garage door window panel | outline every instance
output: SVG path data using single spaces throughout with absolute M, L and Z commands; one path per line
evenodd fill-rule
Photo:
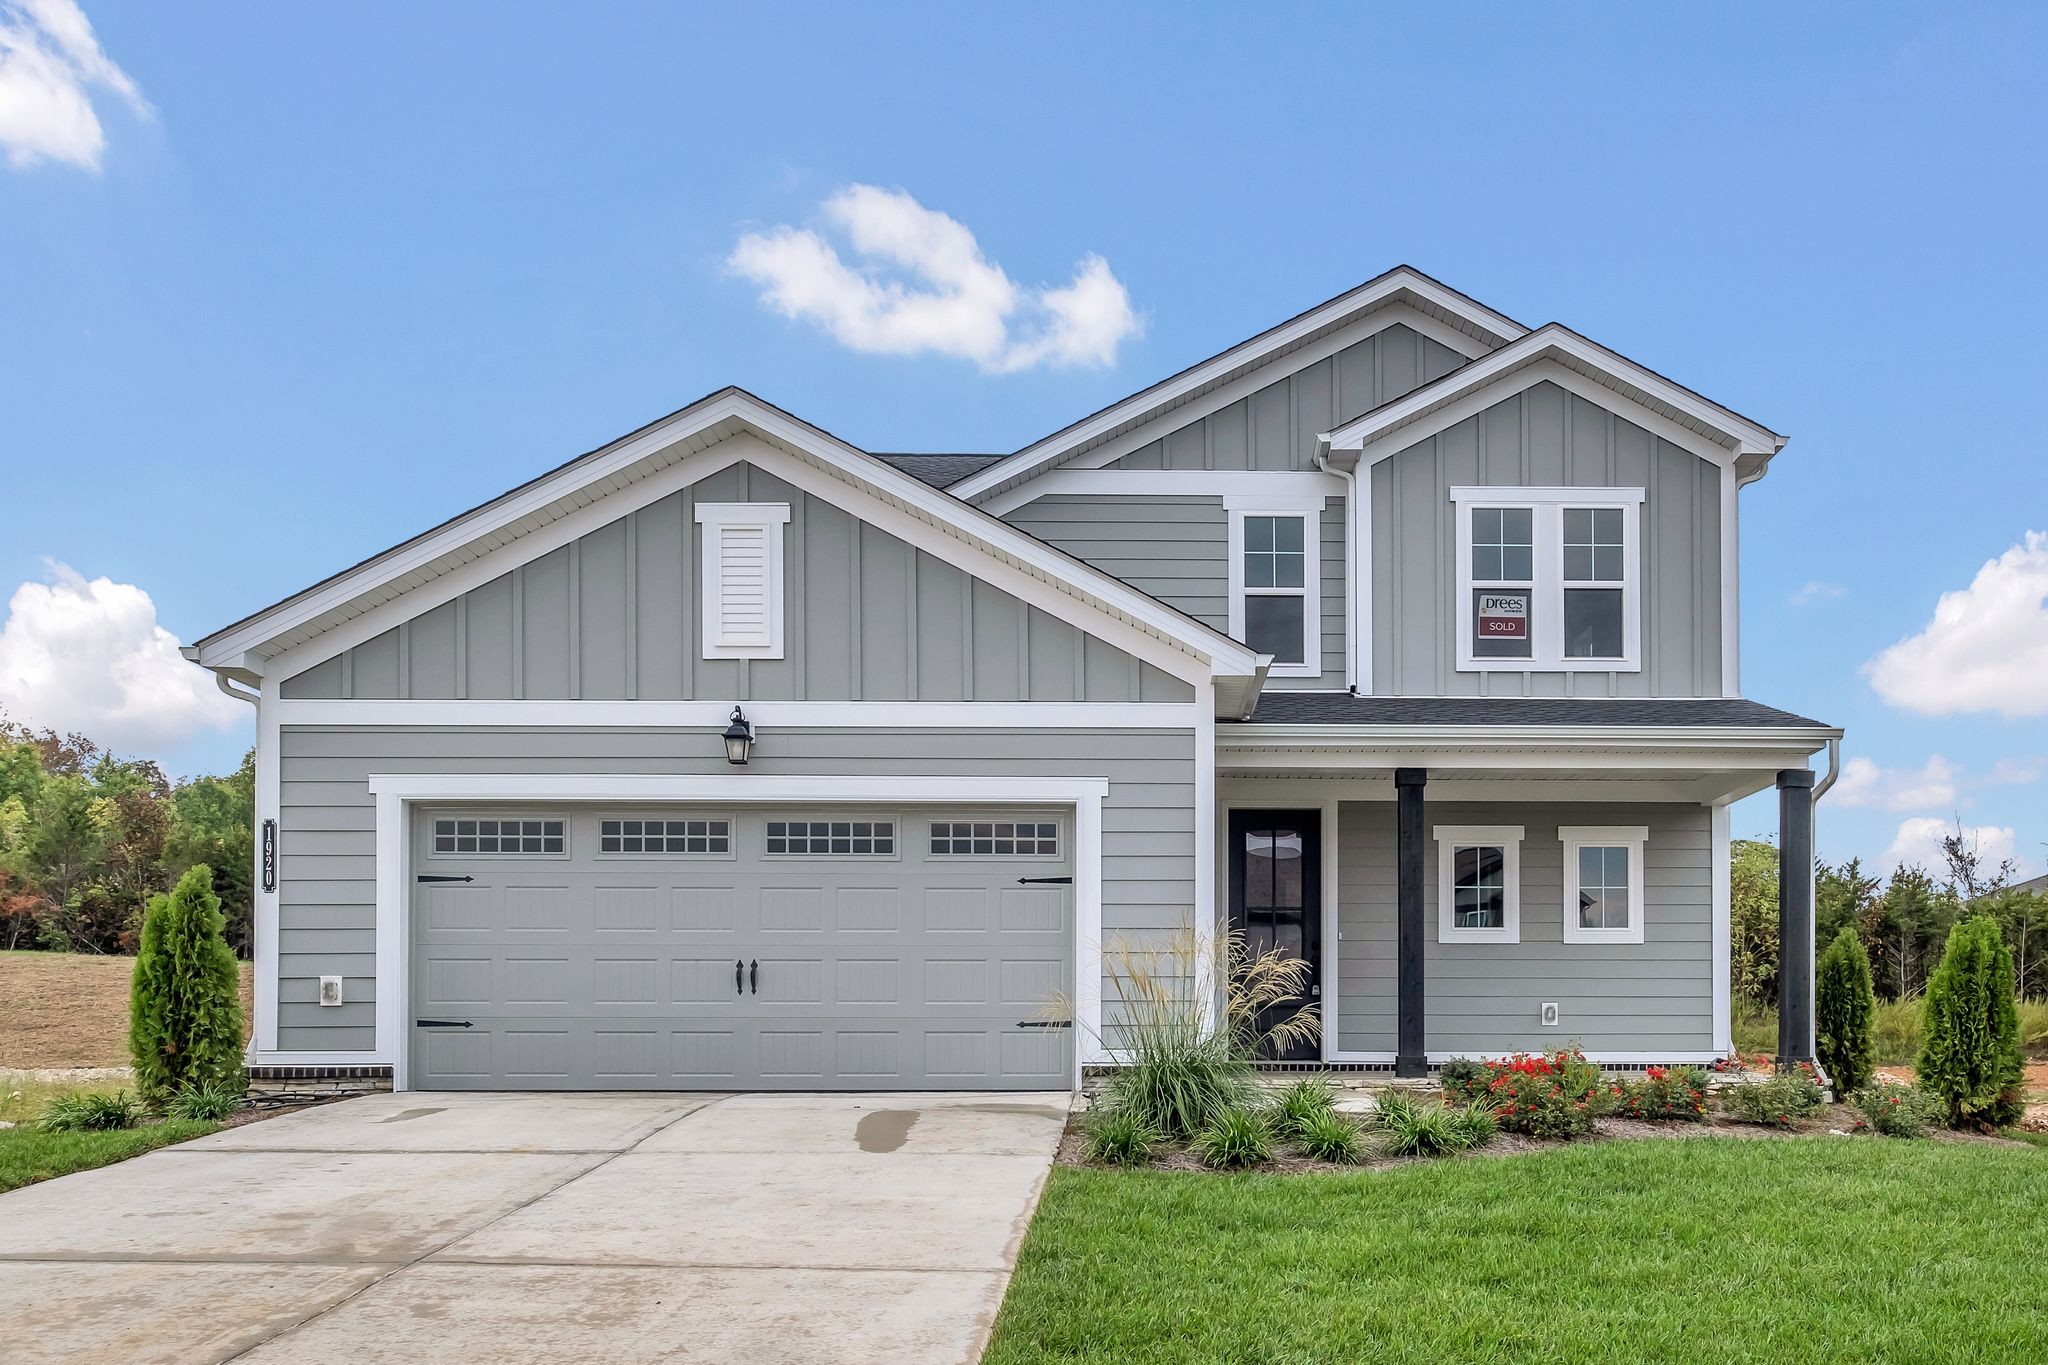
M 622 816 L 599 819 L 599 854 L 618 857 L 676 857 L 729 858 L 733 856 L 732 822 L 729 817 L 692 816 L 676 818 Z
M 767 820 L 765 830 L 765 854 L 770 857 L 833 857 L 894 858 L 896 854 L 896 821 L 867 818 L 782 818 Z
M 1003 857 L 1058 858 L 1061 853 L 1058 822 L 1050 820 L 1019 820 L 956 819 L 929 822 L 928 848 L 932 857 L 949 858 L 976 857 Z
M 567 821 L 560 817 L 526 817 L 458 815 L 434 819 L 432 849 L 434 855 L 457 856 L 566 857 L 568 853 Z

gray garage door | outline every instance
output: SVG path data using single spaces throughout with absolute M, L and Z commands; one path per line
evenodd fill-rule
M 976 808 L 588 808 L 564 804 L 420 809 L 414 819 L 412 992 L 413 1084 L 436 1089 L 1039 1089 L 1070 1084 L 1072 1031 L 1044 1026 L 1047 1003 L 1072 989 L 1071 819 L 1051 811 Z

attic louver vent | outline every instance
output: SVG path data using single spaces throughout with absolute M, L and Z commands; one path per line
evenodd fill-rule
M 703 658 L 783 658 L 783 528 L 791 516 L 788 504 L 754 503 L 702 503 L 696 507 L 696 520 L 703 529 L 701 554 L 703 641 Z

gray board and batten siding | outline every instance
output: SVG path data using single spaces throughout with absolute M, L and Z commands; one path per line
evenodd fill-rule
M 1473 1057 L 1578 1044 L 1590 1052 L 1687 1055 L 1713 1050 L 1713 841 L 1709 808 L 1683 803 L 1567 804 L 1428 802 L 1425 827 L 1425 1047 L 1430 1053 Z M 1339 1047 L 1346 1052 L 1393 1052 L 1397 1041 L 1395 804 L 1377 800 L 1339 806 Z M 1438 825 L 1522 826 L 1519 943 L 1438 943 L 1438 849 L 1432 833 Z M 1640 945 L 1563 942 L 1563 854 L 1559 826 L 1644 826 L 1645 941 Z M 1558 1003 L 1561 1022 L 1553 1028 L 1540 1025 L 1540 1006 Z
M 1137 470 L 1314 471 L 1315 437 L 1466 363 L 1466 358 L 1400 323 L 1277 379 L 1236 402 L 1172 430 L 1106 467 Z M 1005 513 L 1009 523 L 1125 581 L 1218 630 L 1229 630 L 1227 515 L 1218 497 L 1048 494 Z M 1346 680 L 1344 498 L 1327 496 L 1321 516 L 1320 676 L 1286 679 L 1287 688 L 1342 687 Z
M 1190 685 L 750 464 L 740 462 L 642 508 L 288 679 L 281 688 L 287 699 L 650 700 L 1185 702 L 1194 699 Z M 788 502 L 792 514 L 784 536 L 786 655 L 780 660 L 702 659 L 698 502 Z
M 591 774 L 705 775 L 729 772 L 716 734 L 700 729 L 332 727 L 286 725 L 280 736 L 279 1048 L 296 1051 L 363 1051 L 375 1045 L 375 808 L 367 784 L 371 774 Z M 777 728 L 755 748 L 749 773 L 873 777 L 878 797 L 887 798 L 890 777 L 1103 777 L 1110 783 L 1102 808 L 1102 922 L 1104 938 L 1164 936 L 1182 928 L 1194 899 L 1195 731 L 1158 729 L 1063 731 Z M 324 1008 L 317 1003 L 319 976 L 343 975 L 346 1004 Z
M 1373 464 L 1371 478 L 1372 691 L 1384 695 L 1643 697 L 1714 697 L 1722 694 L 1721 549 L 1721 471 L 1718 466 L 1546 380 Z M 1644 489 L 1639 555 L 1642 667 L 1636 672 L 1459 672 L 1456 665 L 1456 524 L 1450 489 L 1467 486 L 1627 487 Z

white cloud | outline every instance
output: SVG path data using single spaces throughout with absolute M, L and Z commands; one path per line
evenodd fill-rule
M 1107 366 L 1114 363 L 1119 345 L 1142 330 L 1127 291 L 1100 255 L 1085 254 L 1069 284 L 1055 288 L 1022 288 L 983 253 L 972 231 L 944 212 L 926 208 L 907 192 L 856 183 L 824 202 L 824 217 L 842 232 L 858 259 L 850 266 L 817 231 L 785 225 L 742 235 L 725 263 L 731 272 L 760 286 L 762 302 L 785 316 L 814 323 L 850 349 L 871 354 L 913 355 L 927 352 L 971 360 L 987 372 L 1008 373 L 1040 366 Z
M 139 117 L 150 118 L 154 113 L 131 78 L 101 50 L 90 23 L 75 0 L 0 0 L 0 147 L 17 170 L 51 159 L 98 171 L 105 138 L 90 92 L 103 89 L 123 102 Z
M 1868 758 L 1857 757 L 1846 760 L 1835 788 L 1829 793 L 1830 803 L 1848 807 L 1870 807 L 1896 811 L 1945 807 L 1955 804 L 1960 768 L 1936 754 L 1920 770 L 1884 769 Z
M 110 748 L 131 753 L 182 741 L 204 729 L 225 729 L 246 716 L 245 706 L 221 694 L 204 671 L 179 656 L 177 639 L 157 624 L 154 603 L 142 588 L 101 578 L 89 580 L 63 564 L 48 560 L 49 582 L 22 584 L 10 598 L 8 619 L 0 627 L 0 707 L 16 722 L 63 732 L 77 731 Z
M 1794 591 L 1788 599 L 1791 606 L 1798 608 L 1823 604 L 1841 599 L 1848 593 L 1846 587 L 1836 583 L 1812 579 Z
M 1939 877 L 1945 875 L 1946 864 L 1942 851 L 1942 839 L 1953 832 L 1955 823 L 1935 817 L 1915 817 L 1902 821 L 1887 855 L 1890 865 L 1917 865 Z M 1963 826 L 1964 837 L 1975 843 L 1983 867 L 1993 869 L 2006 859 L 2016 857 L 2016 830 L 2010 826 Z
M 1968 588 L 1942 594 L 1927 628 L 1881 652 L 1862 669 L 1879 695 L 1888 703 L 1925 714 L 1994 711 L 2009 718 L 2048 714 L 2048 534 L 2029 531 L 2022 542 L 1982 566 Z
M 1992 771 L 1984 780 L 1991 785 L 2025 785 L 2040 780 L 2048 766 L 2040 755 L 2023 759 L 2001 758 L 1996 761 Z

